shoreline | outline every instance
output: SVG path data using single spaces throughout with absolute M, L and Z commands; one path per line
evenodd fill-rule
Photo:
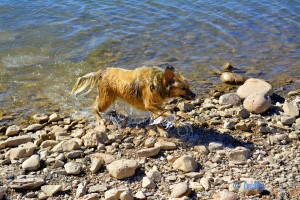
M 211 92 L 209 97 L 188 102 L 184 101 L 177 104 L 171 104 L 167 106 L 176 116 L 176 121 L 180 124 L 174 132 L 169 131 L 168 138 L 160 136 L 165 135 L 151 127 L 139 128 L 119 127 L 115 125 L 97 126 L 85 118 L 60 117 L 58 112 L 51 115 L 40 114 L 35 116 L 35 120 L 28 124 L 0 126 L 0 168 L 1 184 L 0 189 L 8 199 L 21 199 L 22 197 L 44 199 L 48 197 L 55 198 L 108 199 L 109 195 L 117 199 L 121 196 L 127 196 L 130 200 L 134 196 L 138 199 L 154 199 L 161 198 L 166 199 L 178 197 L 182 199 L 219 199 L 225 195 L 235 198 L 268 199 L 280 198 L 287 199 L 296 199 L 300 194 L 297 189 L 300 185 L 300 148 L 300 116 L 289 117 L 282 101 L 290 102 L 295 101 L 297 106 L 300 95 L 299 91 L 290 92 L 285 98 L 277 94 L 271 95 L 271 107 L 261 114 L 252 114 L 246 111 L 241 103 L 232 104 L 224 103 L 224 95 L 233 94 L 232 90 L 226 91 L 215 91 Z M 127 166 L 125 172 L 118 168 L 123 166 Z M 25 188 L 22 180 L 28 183 Z

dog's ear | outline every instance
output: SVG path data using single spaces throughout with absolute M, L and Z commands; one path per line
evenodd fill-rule
M 174 75 L 175 77 L 174 73 L 174 69 L 175 70 L 173 66 L 167 66 L 165 69 L 165 78 L 167 85 L 172 85 L 170 84 L 174 83 Z

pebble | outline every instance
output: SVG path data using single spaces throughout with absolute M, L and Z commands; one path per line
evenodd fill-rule
M 48 120 L 49 123 L 56 122 L 62 119 L 61 118 L 57 113 L 56 113 L 54 113 L 50 115 L 49 118 L 49 122 Z
M 84 146 L 89 148 L 93 147 L 97 147 L 99 143 L 104 144 L 105 144 L 109 142 L 109 139 L 106 133 L 105 132 L 93 131 L 85 134 L 82 138 Z
M 261 93 L 255 93 L 247 96 L 243 103 L 243 107 L 251 113 L 258 114 L 264 113 L 266 111 L 270 108 L 271 104 L 271 100 L 269 96 L 265 94 Z
M 95 173 L 103 166 L 104 162 L 101 158 L 93 157 L 91 158 L 91 162 L 90 171 L 93 173 Z
M 214 193 L 213 200 L 238 200 L 238 196 L 233 192 L 227 191 L 228 190 L 224 190 L 219 192 L 215 194 Z
M 22 144 L 15 148 L 10 149 L 5 155 L 5 158 L 10 158 L 11 160 L 16 159 L 24 158 L 27 157 L 31 157 L 29 156 L 33 155 L 35 149 L 36 151 L 37 147 L 37 146 L 31 142 L 27 142 L 29 143 Z
M 230 150 L 227 154 L 227 155 L 229 159 L 229 161 L 230 161 L 237 164 L 244 164 L 250 156 L 250 150 L 246 149 L 248 148 L 242 147 L 237 147 L 234 149 Z
M 136 154 L 140 157 L 148 157 L 146 158 L 156 156 L 160 151 L 160 147 L 151 147 L 153 148 L 142 149 L 136 152 Z
M 105 192 L 104 195 L 105 200 L 118 200 L 120 198 L 120 194 L 126 190 L 122 189 L 118 189 L 114 188 L 112 189 L 111 189 Z
M 296 119 L 295 116 L 283 115 L 282 117 L 281 115 L 281 120 L 282 124 L 286 125 L 290 125 L 294 123 Z
M 6 131 L 5 135 L 10 137 L 13 136 L 18 135 L 19 134 L 21 130 L 20 126 L 16 125 L 11 125 L 13 126 L 9 126 Z
M 230 105 L 237 106 L 241 105 L 241 98 L 235 93 L 227 93 L 229 94 L 225 94 L 221 96 L 220 96 L 219 100 L 219 104 L 222 105 Z
M 210 152 L 214 152 L 218 150 L 222 150 L 224 147 L 222 143 L 214 142 L 210 142 L 208 148 Z
M 40 167 L 40 156 L 38 155 L 33 155 L 30 157 L 22 163 L 22 168 L 26 170 L 27 171 L 34 171 L 39 169 Z
M 32 116 L 32 119 L 36 122 L 41 124 L 47 122 L 49 120 L 49 116 L 45 114 L 41 113 L 40 114 L 36 114 Z
M 19 176 L 11 182 L 10 181 L 9 187 L 15 189 L 34 189 L 39 187 L 45 183 L 44 179 L 39 177 L 37 177 L 33 175 L 21 175 Z
M 191 103 L 183 102 L 180 103 L 176 106 L 178 107 L 180 111 L 188 112 L 194 110 L 195 109 L 195 105 Z
M 239 112 L 237 112 L 238 116 L 239 116 L 244 119 L 248 118 L 250 116 L 250 112 L 246 109 L 243 108 L 237 111 Z
M 226 63 L 222 66 L 222 68 L 223 70 L 228 71 L 232 71 L 234 69 L 232 65 L 228 62 Z
M 291 116 L 295 116 L 295 117 L 299 115 L 299 108 L 296 103 L 290 102 L 285 101 L 283 105 L 283 109 L 285 114 Z
M 119 200 L 134 200 L 134 197 L 132 192 L 128 190 L 124 191 L 121 193 L 119 198 L 121 199 Z
M 157 186 L 156 185 L 154 182 L 155 181 L 153 181 L 147 177 L 143 177 L 142 183 L 142 187 L 144 188 L 153 189 Z
M 10 137 L 4 141 L 1 145 L 1 146 L 8 147 L 16 147 L 22 144 L 29 142 L 31 142 L 31 137 L 27 135 L 22 135 L 20 136 Z
M 138 166 L 138 163 L 134 160 L 121 159 L 113 162 L 108 165 L 107 164 L 107 169 L 110 175 L 111 175 L 117 179 L 123 179 L 134 175 L 136 170 Z
M 70 163 L 66 163 L 64 166 L 64 168 L 67 173 L 68 174 L 73 175 L 80 174 L 81 170 L 81 165 L 79 163 L 75 162 L 68 162 Z
M 166 141 L 160 141 L 156 142 L 154 146 L 157 147 L 158 147 L 162 150 L 175 150 L 177 148 L 175 143 Z
M 99 193 L 107 191 L 107 185 L 105 184 L 95 184 L 97 185 L 93 185 L 89 187 L 88 192 L 89 193 Z
M 198 146 L 194 146 L 194 150 L 196 151 L 200 154 L 206 155 L 209 154 L 209 150 L 208 149 L 205 145 L 196 145 Z
M 242 76 L 234 73 L 228 72 L 223 72 L 220 77 L 220 80 L 224 83 L 234 85 L 240 85 L 244 83 L 246 79 Z
M 200 179 L 200 183 L 202 186 L 206 191 L 210 189 L 211 185 L 210 187 L 210 183 L 208 179 L 209 178 L 203 177 Z
M 264 80 L 262 79 L 249 78 L 251 79 L 246 80 L 244 84 L 240 86 L 237 90 L 237 95 L 241 97 L 243 99 L 247 98 L 250 95 L 257 93 L 261 94 L 265 94 L 269 96 L 273 94 L 273 89 L 271 85 Z
M 173 187 L 170 197 L 177 198 L 179 198 L 185 196 L 189 196 L 191 192 L 191 190 L 188 184 L 188 182 L 180 182 L 173 186 Z
M 87 191 L 86 185 L 87 186 L 85 182 L 84 183 L 80 183 L 77 188 L 76 191 L 76 197 L 78 198 L 83 196 L 86 195 Z
M 62 185 L 43 185 L 41 188 L 41 189 L 44 193 L 46 196 L 50 197 L 54 195 L 54 194 L 58 192 L 62 189 Z
M 138 191 L 135 195 L 134 197 L 137 199 L 142 199 L 140 200 L 146 199 L 146 197 L 142 191 Z
M 183 155 L 185 156 L 182 156 L 176 160 L 175 161 L 172 166 L 173 166 L 173 169 L 178 170 L 180 170 L 186 172 L 192 172 L 196 171 L 197 167 L 197 164 L 195 160 L 192 156 L 187 155 Z
M 79 149 L 80 147 L 80 145 L 75 140 L 69 139 L 71 140 L 63 141 L 62 141 L 53 147 L 52 150 L 54 152 L 68 152 Z

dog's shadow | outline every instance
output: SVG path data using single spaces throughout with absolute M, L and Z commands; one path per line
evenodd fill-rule
M 250 146 L 254 144 L 251 142 L 246 142 L 236 138 L 228 133 L 221 133 L 215 129 L 209 128 L 200 127 L 200 126 L 188 123 L 183 123 L 179 126 L 170 125 L 170 123 L 163 123 L 159 125 L 161 125 L 167 133 L 168 137 L 175 138 L 179 139 L 182 142 L 190 146 L 194 146 L 201 145 L 209 146 L 210 143 L 214 142 L 219 143 L 223 145 L 223 147 L 234 148 L 238 146 Z M 112 111 L 106 114 L 106 118 L 110 120 L 114 124 L 121 128 L 129 127 L 132 128 L 144 128 L 151 125 L 152 121 L 150 117 L 147 118 L 143 117 L 139 118 L 127 116 L 120 114 L 115 111 Z

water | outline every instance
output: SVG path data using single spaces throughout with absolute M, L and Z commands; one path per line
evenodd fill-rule
M 300 2 L 295 0 L 281 1 L 238 1 L 234 0 L 222 1 L 160 1 L 82 1 L 70 0 L 58 1 L 0 0 L 0 117 L 7 119 L 26 116 L 38 112 L 62 111 L 66 113 L 85 112 L 90 108 L 96 93 L 92 94 L 82 99 L 69 98 L 69 93 L 77 77 L 81 76 L 92 71 L 97 71 L 100 67 L 115 66 L 127 68 L 133 68 L 145 64 L 169 61 L 187 77 L 196 93 L 204 93 L 219 83 L 219 77 L 211 72 L 226 62 L 231 62 L 244 76 L 264 78 L 272 82 L 276 80 L 294 80 L 292 84 L 285 86 L 280 90 L 299 89 L 300 71 L 300 63 L 299 59 L 300 51 Z

